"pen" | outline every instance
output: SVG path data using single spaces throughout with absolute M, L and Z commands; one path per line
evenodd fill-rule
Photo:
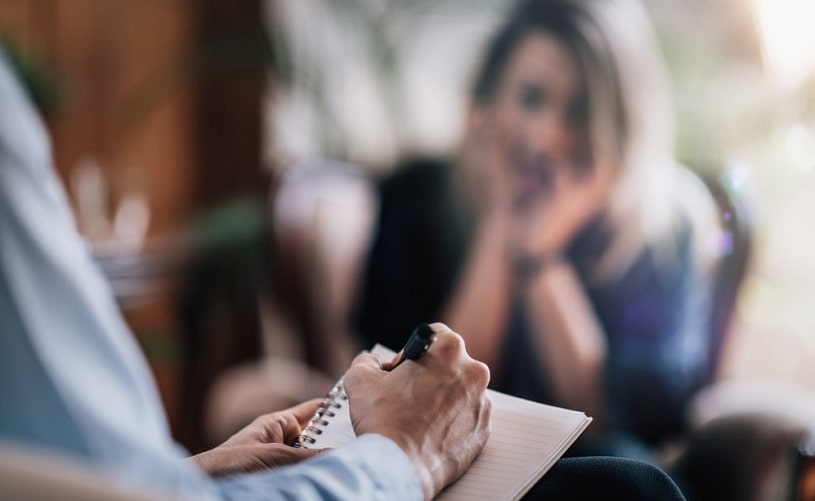
M 431 327 L 424 322 L 417 325 L 411 334 L 402 351 L 402 355 L 399 360 L 394 366 L 394 369 L 406 360 L 415 360 L 421 357 L 424 352 L 427 351 L 433 342 L 435 334 Z

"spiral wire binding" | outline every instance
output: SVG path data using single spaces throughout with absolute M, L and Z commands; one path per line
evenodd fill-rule
M 343 381 L 341 378 L 331 389 L 323 399 L 314 414 L 303 428 L 298 436 L 294 440 L 293 446 L 297 448 L 304 448 L 309 449 L 308 445 L 313 445 L 316 441 L 315 436 L 319 436 L 323 433 L 323 429 L 330 424 L 330 419 L 336 416 L 335 410 L 342 408 L 343 404 L 348 398 L 344 390 Z

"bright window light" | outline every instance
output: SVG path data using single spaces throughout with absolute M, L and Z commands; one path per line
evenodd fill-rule
M 765 60 L 772 75 L 783 88 L 794 88 L 815 71 L 815 0 L 755 0 L 762 39 Z

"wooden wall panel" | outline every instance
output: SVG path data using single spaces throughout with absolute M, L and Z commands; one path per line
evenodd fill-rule
M 261 99 L 265 88 L 263 58 L 252 53 L 263 38 L 261 0 L 0 0 L 0 35 L 41 62 L 55 77 L 61 96 L 58 108 L 48 117 L 57 169 L 68 186 L 77 166 L 89 157 L 99 163 L 111 188 L 109 213 L 125 192 L 139 190 L 147 194 L 151 216 L 148 237 L 159 240 L 180 235 L 197 213 L 238 196 L 261 193 L 265 186 L 260 167 Z M 182 381 L 181 333 L 191 336 L 180 313 L 179 270 L 175 271 L 151 297 L 123 303 L 124 314 L 148 355 L 174 430 L 186 427 L 178 411 Z M 244 332 L 244 339 L 256 337 L 258 333 Z M 233 47 L 223 54 L 222 47 Z

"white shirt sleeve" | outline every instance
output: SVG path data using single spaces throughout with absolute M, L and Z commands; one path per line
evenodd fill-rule
M 240 476 L 217 482 L 204 475 L 185 459 L 185 452 L 172 441 L 156 389 L 144 357 L 123 320 L 109 288 L 77 232 L 63 190 L 53 170 L 47 134 L 28 99 L 12 73 L 0 47 L 0 402 L 0 440 L 66 455 L 107 471 L 113 478 L 131 485 L 142 485 L 189 498 L 298 499 L 420 499 L 421 488 L 407 456 L 391 441 L 381 436 L 362 437 L 350 445 L 293 467 Z
M 414 469 L 405 454 L 394 442 L 380 435 L 364 435 L 347 445 L 311 459 L 307 463 L 291 467 L 282 468 L 273 472 L 237 476 L 220 483 L 220 493 L 224 499 L 263 499 L 271 490 L 282 499 L 312 500 L 335 499 L 354 499 L 377 500 L 408 499 L 421 500 L 423 496 L 421 487 L 415 474 L 405 474 Z

